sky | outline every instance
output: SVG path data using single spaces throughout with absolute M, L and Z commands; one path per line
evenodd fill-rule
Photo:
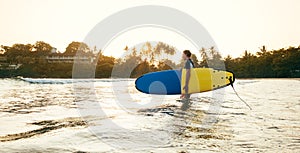
M 15 0 L 0 0 L 0 19 L 1 23 L 0 34 L 0 45 L 11 45 L 17 43 L 29 43 L 33 44 L 37 41 L 44 41 L 55 47 L 60 51 L 64 51 L 68 44 L 73 41 L 83 41 L 89 32 L 95 25 L 111 15 L 121 10 L 136 6 L 147 5 L 158 5 L 172 7 L 188 14 L 194 18 L 204 26 L 215 42 L 220 53 L 224 56 L 229 54 L 235 57 L 241 56 L 246 49 L 253 53 L 257 52 L 262 45 L 266 46 L 268 50 L 284 48 L 300 45 L 300 0 L 183 0 L 109 0 Z M 162 41 L 174 46 L 179 50 L 189 49 L 193 52 L 197 52 L 195 47 L 187 40 L 174 32 L 165 29 L 153 28 L 141 28 L 131 30 L 117 36 L 104 50 L 105 54 L 116 56 L 122 53 L 125 46 L 131 47 L 142 42 L 149 41 Z M 141 38 L 136 35 L 144 32 L 146 37 Z

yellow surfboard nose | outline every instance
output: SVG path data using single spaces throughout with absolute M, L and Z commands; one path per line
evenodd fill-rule
M 231 72 L 221 70 L 217 70 L 210 68 L 193 68 L 191 69 L 190 70 L 190 76 L 187 87 L 186 84 L 187 69 L 182 69 L 181 84 L 181 93 L 185 94 L 188 93 L 188 94 L 193 93 L 197 93 L 209 91 L 221 88 L 230 85 L 230 79 L 231 77 L 233 83 L 234 81 L 234 74 Z

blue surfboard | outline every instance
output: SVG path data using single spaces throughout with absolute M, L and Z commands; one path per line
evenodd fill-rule
M 181 92 L 181 70 L 164 70 L 166 71 L 154 72 L 150 73 L 142 75 L 142 76 L 136 79 L 135 83 L 136 89 L 140 91 L 141 92 L 149 94 L 156 94 L 165 95 L 180 94 Z

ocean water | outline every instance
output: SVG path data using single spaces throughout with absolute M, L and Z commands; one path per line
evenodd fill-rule
M 0 79 L 0 152 L 129 152 L 247 152 L 300 152 L 300 79 L 258 79 L 236 80 L 235 87 L 238 93 L 252 108 L 251 110 L 242 102 L 238 98 L 230 86 L 216 91 L 197 94 L 193 94 L 190 103 L 177 102 L 179 95 L 165 96 L 149 95 L 138 92 L 134 86 L 134 79 L 100 79 L 90 80 L 52 79 L 32 79 L 28 78 L 23 80 L 17 79 Z

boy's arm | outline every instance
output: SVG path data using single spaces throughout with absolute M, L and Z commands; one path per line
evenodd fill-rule
M 188 86 L 190 78 L 190 69 L 186 69 L 186 80 L 185 84 L 184 89 L 187 94 L 188 91 Z
M 189 82 L 190 78 L 190 69 L 186 69 L 186 84 L 185 85 L 187 86 Z

